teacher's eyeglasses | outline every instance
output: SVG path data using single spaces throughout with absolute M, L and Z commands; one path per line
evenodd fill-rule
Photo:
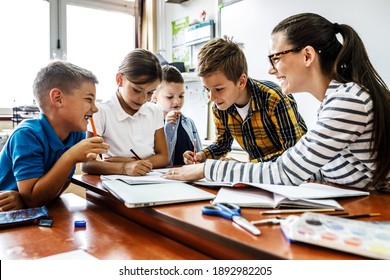
M 269 55 L 268 54 L 269 61 L 272 67 L 275 68 L 275 63 L 278 63 L 279 61 L 282 56 L 292 52 L 298 52 L 303 49 L 302 47 L 298 47 L 298 48 L 291 49 Z

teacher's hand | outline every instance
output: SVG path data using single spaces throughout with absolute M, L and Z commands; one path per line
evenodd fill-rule
M 187 181 L 195 181 L 204 178 L 203 170 L 204 166 L 204 163 L 202 163 L 198 164 L 186 165 L 180 168 L 175 168 L 169 169 L 163 176 L 162 174 L 162 178 L 169 179 Z

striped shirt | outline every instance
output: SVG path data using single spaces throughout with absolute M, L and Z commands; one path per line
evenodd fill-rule
M 204 172 L 207 179 L 215 181 L 267 183 L 285 185 L 298 185 L 306 180 L 311 179 L 359 188 L 366 188 L 372 180 L 375 163 L 371 155 L 370 142 L 373 136 L 373 103 L 369 94 L 353 83 L 341 84 L 332 80 L 328 88 L 318 113 L 318 120 L 314 128 L 307 132 L 296 145 L 288 150 L 274 162 L 258 163 L 247 163 L 243 164 L 232 161 L 225 161 L 206 160 Z M 386 181 L 390 183 L 390 172 Z
M 212 158 L 217 159 L 227 154 L 231 149 L 233 138 L 247 152 L 251 161 L 256 162 L 269 161 L 274 160 L 290 147 L 294 146 L 301 137 L 307 130 L 305 122 L 298 112 L 297 105 L 294 99 L 291 95 L 283 95 L 279 86 L 272 82 L 268 81 L 258 81 L 248 78 L 248 89 L 251 94 L 250 105 L 245 120 L 242 119 L 234 104 L 226 110 L 219 110 L 214 104 L 213 109 L 214 119 L 217 132 L 217 136 L 215 142 L 203 150 L 207 158 Z

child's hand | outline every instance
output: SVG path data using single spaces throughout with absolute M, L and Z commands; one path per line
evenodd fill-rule
M 124 163 L 122 173 L 123 175 L 138 176 L 143 176 L 150 172 L 151 171 L 153 167 L 152 163 L 148 160 L 139 160 L 135 161 Z
M 91 160 L 96 159 L 97 155 L 107 153 L 108 151 L 109 145 L 105 143 L 102 137 L 96 136 L 97 137 L 93 137 L 85 139 L 81 141 L 75 145 L 66 152 L 70 155 L 75 162 L 75 164 L 79 162 L 85 162 Z
M 177 110 L 173 110 L 173 111 L 168 112 L 165 118 L 166 122 L 169 123 L 176 124 L 181 114 L 181 112 Z
M 205 161 L 206 160 L 206 156 L 203 151 L 201 151 L 195 154 L 194 153 L 193 151 L 185 151 L 183 154 L 183 160 L 186 165 L 188 164 L 201 163 Z
M 16 210 L 24 208 L 24 203 L 18 191 L 1 191 L 0 194 L 0 212 L 14 210 Z

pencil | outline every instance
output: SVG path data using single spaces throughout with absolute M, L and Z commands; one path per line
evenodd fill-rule
M 194 148 L 193 153 L 194 161 L 194 165 L 196 162 L 196 138 L 194 138 L 194 143 L 193 141 Z
M 130 149 L 130 150 L 136 158 L 137 160 L 141 160 L 141 159 L 133 149 Z
M 336 211 L 336 209 L 332 208 L 327 208 L 323 209 L 293 209 L 275 210 L 271 210 L 262 212 L 260 213 L 264 215 L 271 214 L 276 214 L 291 213 L 295 213 L 312 212 L 325 212 Z
M 369 214 L 365 214 L 351 215 L 346 215 L 338 216 L 342 218 L 354 219 L 358 218 L 373 217 L 379 216 L 382 214 L 378 213 L 367 213 Z
M 97 133 L 94 121 L 92 116 L 90 117 L 89 118 L 92 128 L 94 137 L 95 136 L 98 136 Z
M 91 116 L 90 118 L 89 116 L 89 120 L 91 124 L 93 132 L 94 137 L 98 136 L 96 129 L 96 128 L 93 117 Z M 99 154 L 100 159 L 103 159 L 102 154 Z

